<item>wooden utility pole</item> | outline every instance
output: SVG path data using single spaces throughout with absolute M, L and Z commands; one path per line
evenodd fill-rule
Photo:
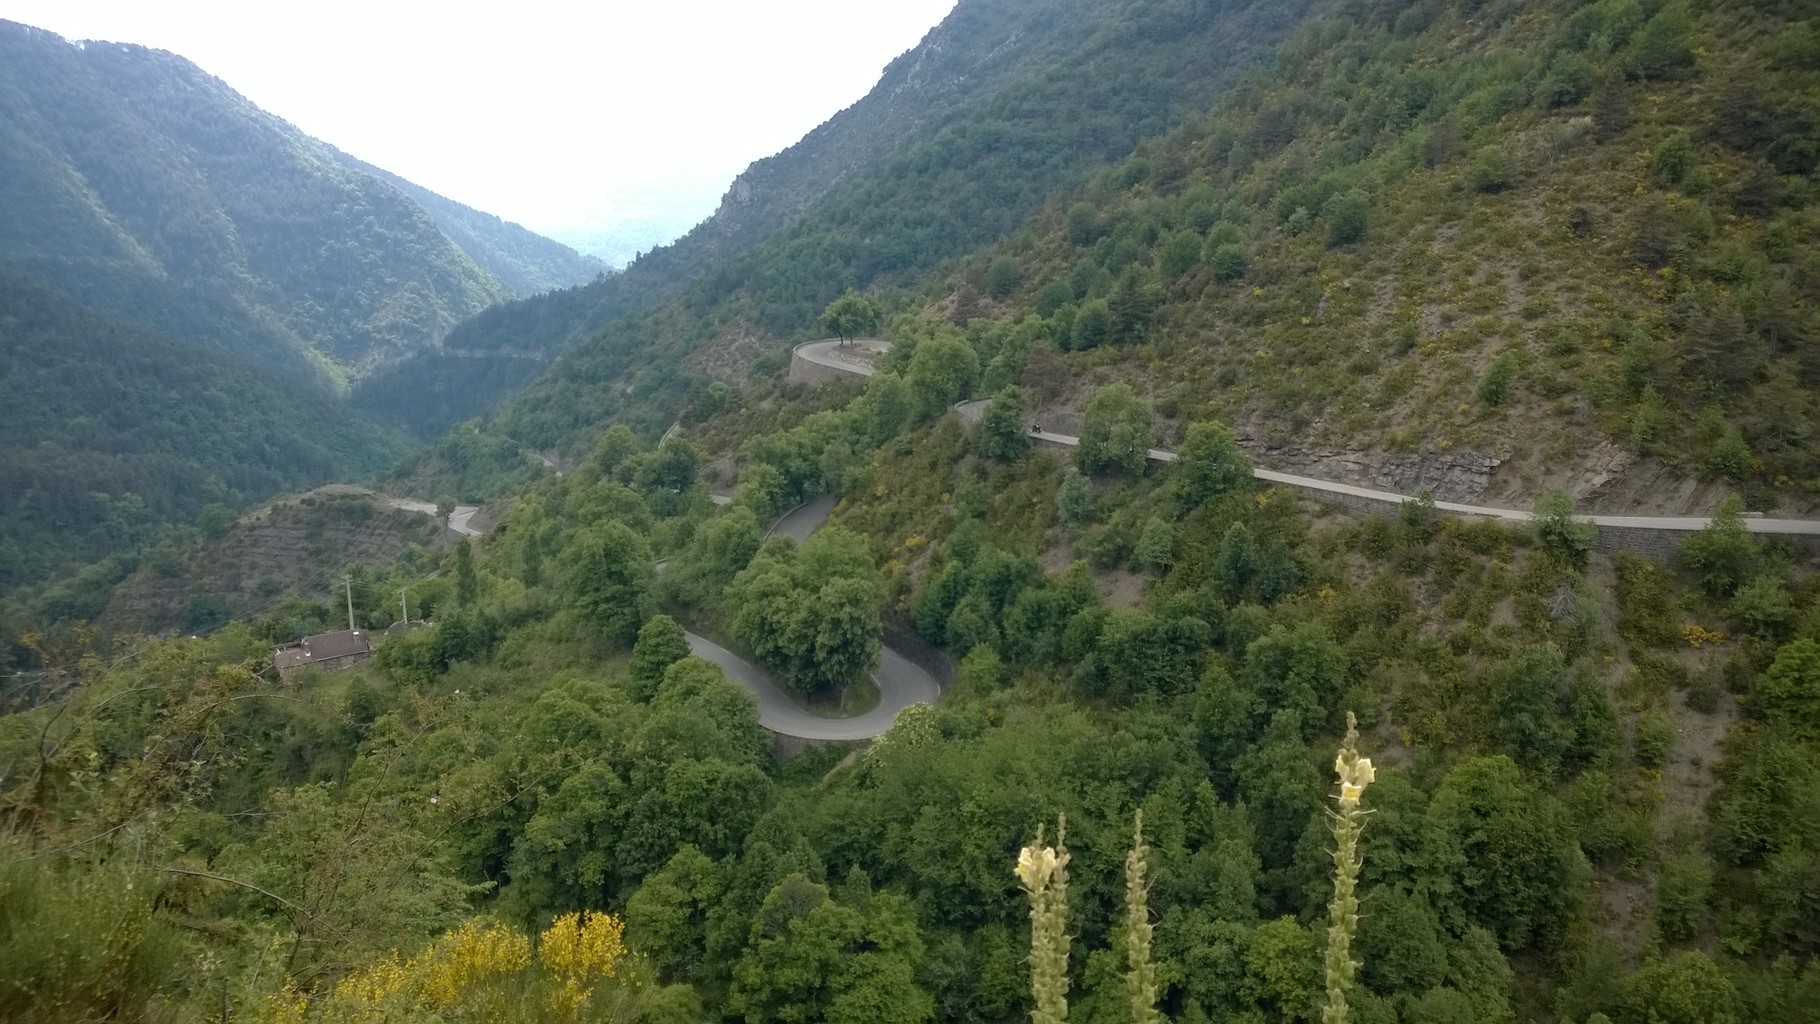
M 351 574 L 344 574 L 344 583 L 347 593 L 348 625 L 349 632 L 355 630 L 355 623 L 352 597 Z
M 408 606 L 406 596 L 408 588 L 401 588 L 400 591 L 402 622 L 407 625 L 409 624 Z

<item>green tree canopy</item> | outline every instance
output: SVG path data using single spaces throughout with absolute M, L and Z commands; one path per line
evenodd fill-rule
M 882 321 L 883 311 L 878 302 L 869 295 L 850 289 L 827 306 L 820 318 L 820 325 L 825 332 L 844 341 L 866 336 L 876 333 Z
M 1759 706 L 1769 720 L 1788 729 L 1791 734 L 1811 743 L 1820 741 L 1820 644 L 1803 637 L 1783 646 L 1768 669 L 1760 677 L 1757 687 Z
M 930 417 L 940 415 L 956 402 L 966 397 L 977 382 L 980 370 L 978 356 L 965 338 L 947 330 L 919 341 L 911 360 L 908 383 L 919 416 Z
M 1696 950 L 1679 953 L 1667 960 L 1656 960 L 1644 965 L 1624 983 L 1620 1020 L 1628 1024 L 1736 1024 L 1740 1021 L 1737 992 L 1723 971 L 1705 953 Z
M 628 670 L 631 677 L 635 695 L 646 701 L 655 695 L 669 666 L 690 654 L 689 644 L 681 626 L 671 616 L 660 614 L 654 616 L 639 629 Z
M 564 585 L 577 612 L 609 641 L 623 646 L 632 644 L 651 609 L 650 591 L 655 576 L 650 548 L 644 538 L 618 521 L 607 521 L 584 530 L 564 553 Z
M 787 1024 L 921 1024 L 933 1017 L 933 1000 L 915 981 L 925 951 L 909 906 L 899 895 L 871 895 L 859 910 L 831 899 L 827 889 L 797 875 L 785 879 L 767 895 L 755 918 L 746 951 L 734 968 L 728 1008 L 748 1021 Z
M 1190 508 L 1249 484 L 1252 478 L 1252 466 L 1238 448 L 1234 432 L 1226 424 L 1215 422 L 1195 422 L 1188 427 L 1186 437 L 1178 452 L 1175 464 L 1173 488 L 1185 507 Z
M 1013 462 L 1028 450 L 1029 446 L 1023 395 L 1020 389 L 1012 385 L 1006 387 L 993 398 L 972 430 L 971 445 L 974 452 L 984 457 Z
M 1118 382 L 1100 389 L 1089 402 L 1084 416 L 1080 441 L 1076 454 L 1076 464 L 1084 474 L 1112 470 L 1138 475 L 1143 472 L 1154 437 L 1149 406 L 1126 383 Z
M 792 687 L 808 697 L 835 691 L 875 663 L 879 652 L 880 617 L 885 593 L 863 541 L 838 526 L 817 531 L 800 549 L 786 545 L 768 546 L 733 582 L 729 590 L 734 633 L 765 665 L 781 673 Z
M 1460 905 L 1479 923 L 1492 930 L 1507 949 L 1524 949 L 1557 935 L 1585 898 L 1591 873 L 1569 820 L 1559 803 L 1524 778 L 1515 763 L 1503 756 L 1474 758 L 1459 763 L 1444 778 L 1428 808 L 1428 828 L 1436 847 L 1437 864 L 1448 874 Z
M 1745 526 L 1743 501 L 1735 495 L 1727 497 L 1715 512 L 1708 525 L 1681 544 L 1680 557 L 1696 574 L 1703 588 L 1715 596 L 1730 596 L 1752 573 L 1758 557 L 1757 542 Z

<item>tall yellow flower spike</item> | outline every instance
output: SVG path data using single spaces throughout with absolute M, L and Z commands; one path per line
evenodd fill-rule
M 1369 759 L 1358 756 L 1358 735 L 1355 716 L 1349 712 L 1347 734 L 1334 763 L 1339 782 L 1338 810 L 1333 812 L 1335 887 L 1330 909 L 1329 941 L 1325 959 L 1325 977 L 1328 1000 L 1322 1011 L 1322 1024 L 1346 1024 L 1351 1017 L 1346 995 L 1360 964 L 1350 957 L 1350 944 L 1357 930 L 1359 903 L 1356 886 L 1362 863 L 1359 844 L 1365 813 L 1359 806 L 1365 788 L 1375 780 L 1375 769 Z
M 1015 871 L 1027 894 L 1031 907 L 1029 915 L 1032 927 L 1030 963 L 1034 1006 L 1031 1013 L 1032 1024 L 1063 1024 L 1067 1019 L 1068 961 L 1069 939 L 1066 928 L 1067 910 L 1067 867 L 1070 857 L 1065 844 L 1066 816 L 1058 820 L 1056 848 L 1043 845 L 1043 833 L 1040 827 L 1035 840 L 1020 852 Z
M 1041 891 L 1054 871 L 1057 859 L 1054 849 L 1047 847 L 1040 847 L 1033 843 L 1022 850 L 1015 868 L 1015 873 L 1026 890 L 1034 892 Z

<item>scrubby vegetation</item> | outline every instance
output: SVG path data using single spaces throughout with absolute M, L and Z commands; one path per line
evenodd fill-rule
M 387 638 L 371 664 L 277 681 L 259 674 L 271 640 L 335 610 L 304 604 L 204 639 L 146 643 L 98 658 L 79 636 L 31 637 L 0 734 L 0 962 L 18 965 L 5 1012 L 44 1021 L 226 1017 L 839 1022 L 1181 1021 L 1796 1022 L 1813 1016 L 1820 770 L 1820 582 L 1807 549 L 1750 533 L 1748 505 L 1797 499 L 1814 475 L 1802 346 L 1813 330 L 1813 31 L 1798 9 L 1662 2 L 1450 2 L 1325 7 L 1299 22 L 1274 62 L 1066 195 L 937 268 L 875 263 L 896 244 L 887 186 L 859 181 L 771 243 L 605 329 L 496 419 L 452 434 L 412 471 L 517 498 L 485 538 L 373 571 L 361 593 L 406 592 L 429 623 Z M 1239 439 L 1272 422 L 1309 436 L 1390 450 L 1524 443 L 1537 461 L 1613 445 L 1740 491 L 1669 560 L 1603 550 L 1565 491 L 1543 490 L 1529 526 L 1446 517 L 1426 495 L 1386 518 L 1345 516 L 1254 480 Z M 823 703 L 856 683 L 885 631 L 946 652 L 956 671 L 940 703 L 910 708 L 877 740 L 777 757 L 749 693 L 691 654 L 684 626 L 738 647 Z M 847 288 L 890 282 L 878 297 L 894 346 L 864 384 L 787 385 L 779 356 L 692 381 L 683 361 L 739 331 L 803 331 Z M 1106 47 L 1211 16 L 1208 5 L 1165 3 L 1093 29 Z M 830 524 L 806 543 L 764 535 L 778 514 L 820 494 L 838 496 Z M 1031 441 L 1027 419 L 1075 416 L 1084 443 L 1070 454 Z M 1020 149 L 956 121 L 945 144 L 1009 159 Z M 868 246 L 844 244 L 856 196 L 873 197 Z M 533 470 L 522 445 L 562 450 L 563 475 Z M 1171 465 L 1143 457 L 1158 439 L 1178 443 Z
M 736 503 L 712 505 L 685 440 L 648 450 L 626 431 L 610 432 L 587 467 L 535 486 L 467 557 L 455 547 L 434 581 L 406 562 L 372 589 L 407 586 L 435 624 L 389 639 L 372 665 L 276 685 L 252 675 L 270 627 L 148 647 L 128 662 L 49 665 L 33 707 L 2 720 L 9 882 L 0 896 L 10 963 L 53 963 L 76 914 L 101 914 L 117 945 L 84 953 L 92 972 L 34 972 L 7 997 L 34 1019 L 236 1012 L 328 1021 L 368 1006 L 468 1020 L 550 1002 L 595 1020 L 1016 1020 L 1032 1008 L 1014 860 L 1037 823 L 1067 814 L 1069 932 L 1082 950 L 1065 972 L 1074 1019 L 1130 1020 L 1126 857 L 1141 809 L 1155 1008 L 1167 1019 L 1315 1020 L 1329 998 L 1322 968 L 1334 873 L 1324 795 L 1344 720 L 1356 716 L 1377 777 L 1366 794 L 1349 1010 L 1355 1020 L 1796 1020 L 1811 974 L 1804 924 L 1818 683 L 1813 580 L 1797 551 L 1766 547 L 1723 517 L 1673 564 L 1588 552 L 1572 529 L 1459 522 L 1415 502 L 1397 519 L 1341 518 L 1251 483 L 1224 427 L 1200 424 L 1178 464 L 1077 472 L 1047 448 L 983 455 L 945 400 L 948 375 L 911 348 L 983 355 L 943 328 L 901 339 L 889 369 L 862 389 L 733 391 L 699 438 L 761 420 L 791 424 L 745 438 Z M 877 587 L 886 616 L 948 650 L 960 667 L 941 704 L 909 713 L 854 761 L 834 747 L 777 762 L 749 695 L 693 656 L 664 610 L 763 651 L 805 634 L 767 587 L 802 588 L 810 610 Z M 625 959 L 569 990 L 538 935 L 577 911 L 623 920 Z M 824 489 L 843 495 L 829 531 L 807 545 L 759 539 L 762 520 Z M 838 677 L 852 668 L 814 648 L 787 656 Z M 1070 523 L 1059 508 L 1069 486 L 1089 499 Z M 102 905 L 73 895 L 102 888 L 132 894 Z
M 889 314 L 942 318 L 965 327 L 982 355 L 1013 330 L 1019 351 L 985 392 L 1021 378 L 1041 408 L 1078 416 L 1091 386 L 1122 379 L 1157 406 L 1166 438 L 1198 420 L 1225 418 L 1252 440 L 1384 453 L 1479 453 L 1506 461 L 1509 475 L 1565 486 L 1590 462 L 1739 490 L 1752 507 L 1809 505 L 1816 476 L 1807 352 L 1816 331 L 1814 187 L 1820 116 L 1810 96 L 1812 26 L 1794 8 L 1620 1 L 1424 3 L 1338 4 L 1308 13 L 1275 54 L 1197 111 L 1173 116 L 1126 155 L 1079 169 L 984 240 L 972 192 L 920 187 L 923 162 L 889 164 L 819 202 L 783 233 L 687 284 L 683 298 L 611 319 L 495 419 L 490 430 L 542 447 L 584 451 L 601 429 L 595 410 L 661 430 L 707 382 L 705 353 L 738 336 L 750 352 L 816 332 L 815 313 L 850 285 L 875 291 Z M 1189 60 L 1178 50 L 1133 39 L 1174 17 L 1267 35 L 1261 10 L 1156 11 L 1139 4 L 1114 36 L 1154 70 Z M 1008 146 L 991 114 L 969 108 L 942 137 L 950 150 L 989 163 L 1001 153 L 1042 152 L 1064 129 Z M 963 224 L 911 259 L 880 252 L 920 238 L 922 223 Z M 479 483 L 493 471 L 452 454 L 443 468 Z M 712 375 L 735 383 L 742 366 L 715 365 Z

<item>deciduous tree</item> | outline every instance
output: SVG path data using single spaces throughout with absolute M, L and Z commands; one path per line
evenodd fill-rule
M 1129 385 L 1120 382 L 1101 388 L 1089 402 L 1083 420 L 1082 433 L 1076 453 L 1076 464 L 1084 474 L 1108 470 L 1142 474 L 1154 438 L 1150 409 Z
M 652 556 L 647 541 L 619 521 L 607 521 L 584 530 L 565 553 L 564 583 L 575 608 L 607 641 L 622 645 L 631 645 L 651 608 L 650 590 L 654 577 Z
M 826 307 L 820 318 L 820 325 L 825 332 L 844 341 L 866 336 L 877 331 L 882 320 L 883 312 L 877 301 L 868 295 L 849 289 Z

